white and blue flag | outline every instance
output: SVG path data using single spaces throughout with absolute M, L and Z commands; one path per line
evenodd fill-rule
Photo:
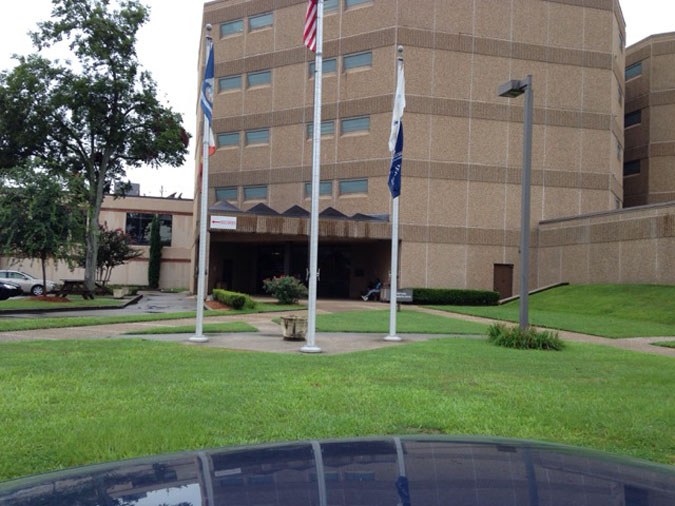
M 212 155 L 216 150 L 214 137 L 212 127 L 213 107 L 214 85 L 214 58 L 213 43 L 210 44 L 201 92 L 200 97 L 200 104 L 203 111 L 208 120 L 208 132 L 204 132 L 204 135 L 209 135 L 209 155 Z
M 403 62 L 399 61 L 400 68 L 398 73 L 396 93 L 394 101 L 391 130 L 389 142 L 389 149 L 392 153 L 392 159 L 388 181 L 390 192 L 393 198 L 399 197 L 401 188 L 401 173 L 403 142 L 403 131 L 402 118 L 406 103 L 405 100 L 405 83 L 403 66 Z

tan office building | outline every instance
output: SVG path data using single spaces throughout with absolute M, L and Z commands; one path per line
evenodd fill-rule
M 498 288 L 503 296 L 517 290 L 523 100 L 496 97 L 497 86 L 508 79 L 533 75 L 535 95 L 532 207 L 533 236 L 539 221 L 620 208 L 623 200 L 624 22 L 617 0 L 334 0 L 325 2 L 321 199 L 319 296 L 355 297 L 373 279 L 388 280 L 390 225 L 390 199 L 386 182 L 390 161 L 388 145 L 397 45 L 404 45 L 407 101 L 400 222 L 400 286 Z M 212 216 L 237 217 L 235 229 L 210 231 L 210 284 L 250 292 L 259 291 L 262 278 L 283 272 L 305 276 L 309 223 L 309 196 L 314 55 L 301 46 L 306 0 L 218 0 L 204 5 L 204 23 L 214 24 L 216 91 L 214 102 L 214 128 L 219 150 L 210 158 L 209 201 Z M 531 286 L 540 286 L 536 268 L 532 269 Z
M 625 206 L 652 204 L 675 200 L 675 32 L 650 36 L 626 49 L 626 102 L 625 125 L 626 150 L 624 173 Z

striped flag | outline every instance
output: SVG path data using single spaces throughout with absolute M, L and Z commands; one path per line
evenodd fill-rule
M 316 51 L 316 40 L 318 0 L 308 0 L 308 4 L 306 14 L 303 38 L 304 45 L 312 51 Z

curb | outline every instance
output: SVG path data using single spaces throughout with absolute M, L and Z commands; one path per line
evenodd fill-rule
M 96 306 L 76 307 L 40 308 L 42 309 L 20 309 L 0 310 L 0 317 L 4 315 L 27 314 L 35 314 L 50 313 L 67 312 L 76 310 L 81 311 L 103 310 L 124 309 L 130 305 L 135 304 L 144 296 L 142 295 L 136 295 L 131 299 L 120 305 L 109 306 L 109 305 Z

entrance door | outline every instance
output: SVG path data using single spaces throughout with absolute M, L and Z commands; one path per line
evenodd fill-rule
M 494 264 L 494 282 L 493 289 L 500 294 L 500 299 L 511 297 L 513 293 L 513 264 Z

